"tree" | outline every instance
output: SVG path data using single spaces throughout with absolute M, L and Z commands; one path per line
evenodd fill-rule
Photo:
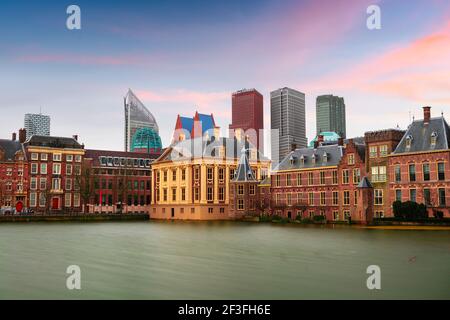
M 75 183 L 79 190 L 83 205 L 83 213 L 87 212 L 86 211 L 86 205 L 89 204 L 90 200 L 94 195 L 95 191 L 95 184 L 98 178 L 92 174 L 92 168 L 88 166 L 85 162 L 81 167 L 81 171 L 79 174 L 75 173 Z

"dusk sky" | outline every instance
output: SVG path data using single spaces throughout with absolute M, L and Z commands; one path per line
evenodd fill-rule
M 122 150 L 124 143 L 124 125 L 123 98 L 130 87 L 157 118 L 164 147 L 169 144 L 177 113 L 192 117 L 195 111 L 214 114 L 219 125 L 226 130 L 231 120 L 231 93 L 242 88 L 256 88 L 264 95 L 265 127 L 270 128 L 270 91 L 287 86 L 306 93 L 308 141 L 315 136 L 315 98 L 322 93 L 344 96 L 347 109 L 347 136 L 361 136 L 365 131 L 399 126 L 406 129 L 411 115 L 422 118 L 422 105 L 432 105 L 432 116 L 440 116 L 441 112 L 449 119 L 450 109 L 450 0 L 398 1 L 355 0 L 301 1 L 260 0 L 250 1 L 10 1 L 2 0 L 0 6 L 0 107 L 1 113 L 0 138 L 8 138 L 23 125 L 23 114 L 42 112 L 51 116 L 51 134 L 61 136 L 79 135 L 88 148 Z M 67 30 L 66 25 L 66 9 L 71 3 L 81 7 L 82 30 Z M 367 6 L 377 4 L 381 9 L 381 30 L 370 30 L 366 28 Z

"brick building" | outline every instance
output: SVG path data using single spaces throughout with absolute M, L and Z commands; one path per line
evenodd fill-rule
M 72 138 L 47 136 L 40 136 L 34 135 L 23 144 L 28 164 L 28 170 L 29 182 L 27 186 L 29 191 L 28 198 L 28 206 L 37 212 L 81 212 L 80 179 L 82 168 L 83 158 L 85 153 L 84 146 L 79 143 L 76 136 Z
M 450 128 L 443 116 L 431 118 L 431 107 L 423 107 L 424 113 L 423 119 L 413 121 L 392 154 L 389 155 L 389 202 L 391 206 L 393 201 L 413 201 L 419 203 L 423 203 L 427 206 L 429 216 L 443 215 L 450 218 Z M 392 208 L 388 214 L 392 215 Z
M 156 154 L 150 154 L 135 152 L 128 152 L 97 150 L 91 150 L 87 149 L 85 154 L 84 163 L 88 175 L 87 179 L 91 185 L 90 190 L 84 196 L 84 201 L 89 207 L 89 212 L 124 212 L 148 212 L 148 207 L 151 202 L 151 165 L 157 156 Z
M 21 144 L 25 141 L 26 133 L 22 128 L 19 132 L 19 140 L 17 140 L 17 135 L 13 132 L 11 140 L 4 139 L 0 139 L 0 208 L 23 208 L 27 206 L 28 165 L 25 152 Z

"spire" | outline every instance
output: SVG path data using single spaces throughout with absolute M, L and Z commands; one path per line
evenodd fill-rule
M 233 180 L 231 181 L 241 182 L 245 182 L 256 181 L 256 179 L 253 171 L 251 168 L 248 158 L 248 150 L 244 146 L 242 150 L 241 149 L 241 154 L 238 166 L 236 170 L 236 174 Z

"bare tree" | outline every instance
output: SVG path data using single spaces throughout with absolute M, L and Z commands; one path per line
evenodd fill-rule
M 81 171 L 79 174 L 75 173 L 75 178 L 76 190 L 78 187 L 83 205 L 83 213 L 87 212 L 86 211 L 86 207 L 89 203 L 95 192 L 95 185 L 98 180 L 96 176 L 91 173 L 93 169 L 86 164 L 81 164 Z

